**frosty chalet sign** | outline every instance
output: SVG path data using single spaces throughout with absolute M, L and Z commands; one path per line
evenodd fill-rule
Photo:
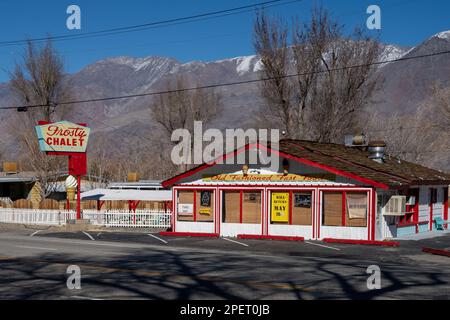
M 90 128 L 66 121 L 62 121 L 58 122 L 35 126 L 41 151 L 48 152 L 68 152 L 85 153 L 88 142 L 90 132 Z

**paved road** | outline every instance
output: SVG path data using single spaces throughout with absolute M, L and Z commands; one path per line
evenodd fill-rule
M 425 254 L 420 251 L 422 243 L 414 242 L 402 243 L 401 248 L 385 248 L 344 245 L 325 245 L 320 242 L 284 242 L 249 240 L 223 239 L 178 238 L 153 236 L 147 234 L 83 233 L 48 233 L 31 230 L 8 230 L 0 233 L 0 299 L 260 299 L 450 299 L 450 258 Z M 366 283 L 368 275 L 366 271 L 367 267 L 374 264 L 380 266 L 382 273 L 381 290 L 368 290 Z M 67 267 L 74 264 L 81 268 L 82 277 L 80 290 L 70 290 L 66 288 Z M 427 241 L 442 248 L 450 246 L 450 235 Z

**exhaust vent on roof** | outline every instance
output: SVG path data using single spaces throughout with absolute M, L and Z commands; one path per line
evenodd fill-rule
M 370 152 L 369 158 L 379 163 L 384 163 L 385 153 L 386 143 L 383 141 L 373 141 L 369 143 L 368 148 L 369 154 Z

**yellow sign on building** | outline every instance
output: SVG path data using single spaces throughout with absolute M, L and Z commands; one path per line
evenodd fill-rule
M 289 193 L 273 192 L 271 198 L 271 221 L 274 222 L 289 222 Z

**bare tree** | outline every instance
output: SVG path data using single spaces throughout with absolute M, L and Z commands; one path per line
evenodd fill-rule
M 166 82 L 166 90 L 171 92 L 159 95 L 159 99 L 153 102 L 150 107 L 153 118 L 158 124 L 164 128 L 165 136 L 170 142 L 173 131 L 177 129 L 187 129 L 192 135 L 193 131 L 194 121 L 202 121 L 205 125 L 213 118 L 220 103 L 220 95 L 211 89 L 181 90 L 188 88 L 189 84 L 188 80 L 181 75 L 177 75 L 174 79 L 168 79 Z M 185 165 L 182 169 L 186 170 L 189 166 Z M 170 160 L 165 166 L 169 166 Z
M 281 20 L 271 20 L 264 14 L 258 11 L 254 29 L 254 46 L 261 59 L 261 62 L 264 67 L 261 74 L 262 78 L 269 79 L 262 82 L 260 86 L 261 93 L 267 104 L 266 106 L 271 115 L 275 118 L 275 122 L 280 124 L 289 138 L 295 136 L 296 127 L 293 117 L 293 110 L 294 106 L 292 101 L 293 87 L 290 79 L 286 76 L 289 72 L 289 52 L 287 42 L 287 36 L 288 30 Z
M 420 107 L 423 110 L 427 110 L 426 114 L 428 119 L 435 122 L 436 126 L 442 128 L 444 134 L 450 134 L 450 86 L 446 87 L 443 86 L 438 83 L 435 83 L 432 88 L 432 92 L 431 96 L 422 103 Z
M 115 173 L 114 170 L 113 160 L 111 156 L 111 147 L 110 145 L 104 136 L 98 137 L 92 137 L 90 141 L 90 149 L 91 151 L 88 158 L 88 176 L 93 176 L 100 184 L 105 186 L 113 179 Z
M 10 124 L 10 131 L 19 137 L 25 166 L 34 171 L 41 187 L 41 195 L 44 199 L 52 192 L 59 175 L 66 166 L 65 160 L 57 157 L 50 157 L 40 152 L 34 128 L 38 120 L 42 120 L 50 122 L 60 120 L 68 113 L 70 106 L 58 105 L 58 102 L 70 100 L 71 95 L 69 84 L 66 80 L 62 59 L 55 50 L 49 40 L 42 48 L 36 48 L 32 42 L 28 43 L 21 62 L 16 64 L 15 70 L 10 74 L 10 87 L 16 99 L 17 106 L 39 106 L 34 108 L 28 108 L 27 112 L 16 115 L 16 122 Z
M 388 116 L 380 114 L 372 114 L 367 117 L 366 132 L 371 140 L 382 140 L 387 142 L 387 153 L 399 159 L 429 165 L 430 155 L 435 155 L 440 142 L 433 133 L 433 125 L 426 118 L 421 111 L 417 115 L 407 116 L 394 115 Z
M 258 13 L 254 28 L 255 48 L 261 59 L 263 67 L 261 74 L 264 83 L 261 87 L 263 96 L 273 115 L 279 119 L 289 138 L 310 138 L 322 142 L 333 142 L 341 140 L 346 131 L 357 126 L 358 113 L 362 111 L 376 89 L 380 79 L 376 78 L 371 64 L 377 60 L 379 52 L 378 40 L 367 37 L 358 28 L 349 36 L 344 36 L 342 26 L 322 8 L 312 10 L 311 22 L 301 23 L 298 18 L 293 20 L 292 46 L 288 46 L 286 39 L 287 28 L 282 21 L 269 18 L 262 13 Z

